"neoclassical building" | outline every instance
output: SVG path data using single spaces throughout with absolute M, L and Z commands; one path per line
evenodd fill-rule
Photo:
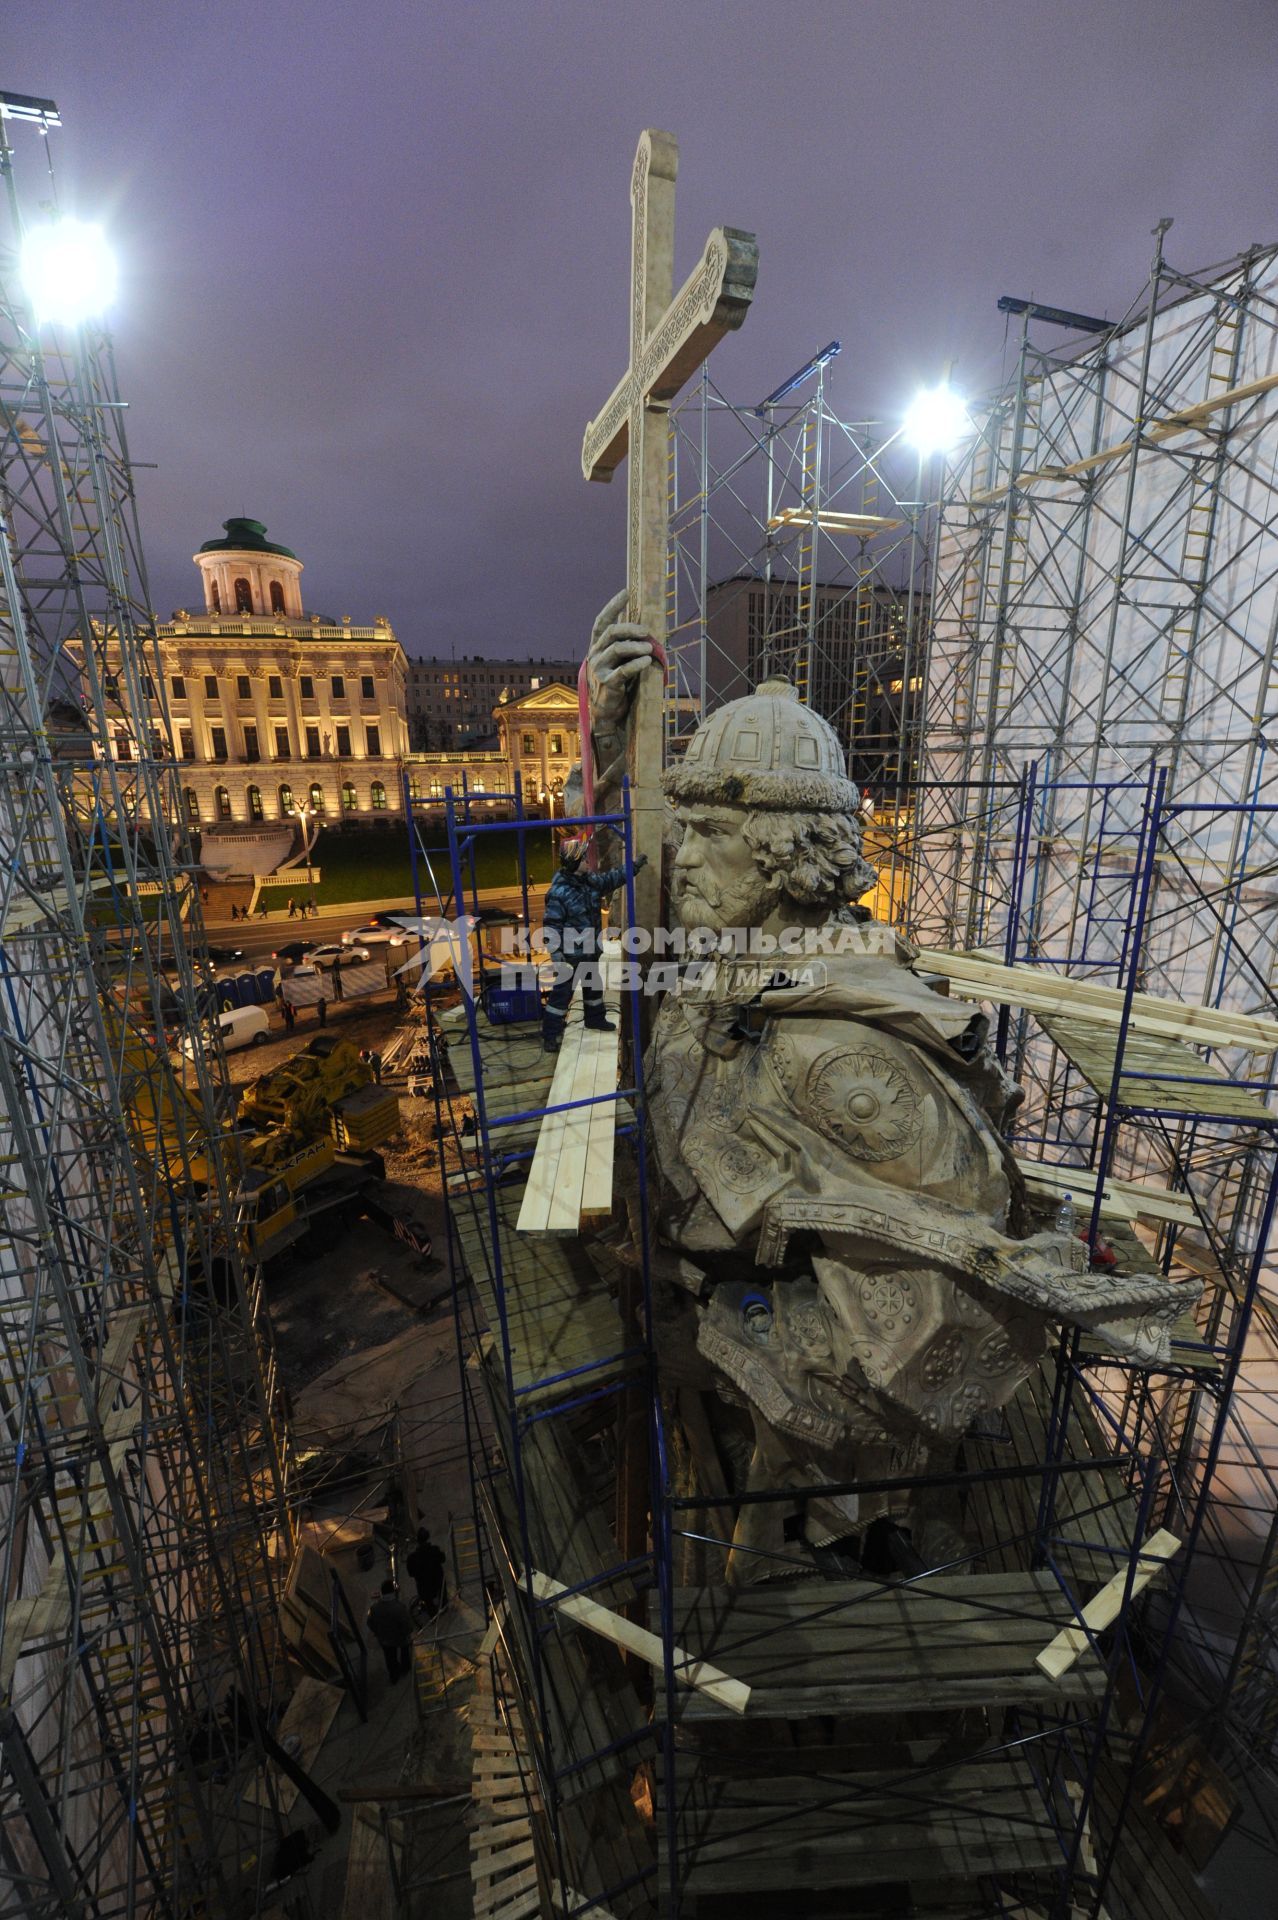
M 352 819 L 365 823 L 403 811 L 402 784 L 406 742 L 404 653 L 387 619 L 364 625 L 327 620 L 304 609 L 300 581 L 303 564 L 292 551 L 268 540 L 263 523 L 238 517 L 225 523 L 225 537 L 206 542 L 193 557 L 202 581 L 203 611 L 180 610 L 157 629 L 165 682 L 163 692 L 147 680 L 150 712 L 143 718 L 121 709 L 112 731 L 116 757 L 131 758 L 142 726 L 182 762 L 184 803 L 189 823 L 203 833 L 206 864 L 214 865 L 218 840 L 260 845 L 249 864 L 266 868 L 269 844 L 291 839 L 300 809 L 313 806 L 329 825 Z

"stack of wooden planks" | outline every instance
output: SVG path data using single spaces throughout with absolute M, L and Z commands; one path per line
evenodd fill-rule
M 586 1027 L 577 1004 L 572 1005 L 546 1105 L 571 1109 L 543 1117 L 518 1225 L 523 1234 L 575 1235 L 584 1224 L 610 1215 L 612 1204 L 613 1154 L 618 1113 L 616 1100 L 601 1097 L 616 1093 L 620 1035 Z M 616 1022 L 620 998 L 615 986 L 604 985 L 604 1010 Z M 605 942 L 604 982 L 615 969 L 619 952 Z

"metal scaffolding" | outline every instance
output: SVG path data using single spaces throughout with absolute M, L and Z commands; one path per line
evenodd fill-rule
M 698 383 L 670 413 L 670 490 L 668 735 L 675 753 L 701 713 L 749 691 L 769 673 L 791 678 L 805 698 L 835 726 L 850 753 L 852 775 L 890 806 L 916 769 L 915 710 L 923 672 L 920 638 L 925 624 L 930 529 L 917 467 L 880 423 L 840 419 L 829 399 L 830 367 L 841 348 L 835 340 L 756 405 L 734 404 L 720 393 L 704 363 Z
M 1270 1015 L 1278 1004 L 1278 798 L 1272 749 L 1278 592 L 1278 248 L 1256 248 L 1207 272 L 1185 273 L 1170 263 L 1160 222 L 1146 286 L 1114 327 L 1008 302 L 1023 311 L 1015 371 L 1005 389 L 976 412 L 978 432 L 951 462 L 944 486 L 935 574 L 925 775 L 914 833 L 906 925 L 925 944 L 995 950 L 1003 959 L 1080 980 L 1132 986 L 1195 1007 Z M 1187 1376 L 1167 1382 L 1159 1413 L 1175 1463 L 1165 1494 L 1201 1541 L 1170 1657 L 1213 1725 L 1220 1755 L 1236 1775 L 1273 1756 L 1278 1727 L 1278 1466 L 1273 1388 L 1276 1322 L 1271 1263 L 1274 1058 L 1202 1048 L 1177 1089 L 1145 1090 L 1094 1071 L 1059 1025 L 1004 1015 L 1009 1062 L 1030 1093 L 1016 1131 L 1025 1148 L 1059 1164 L 1140 1178 L 1191 1197 L 1196 1219 L 1160 1230 L 1156 1252 L 1206 1276 L 1200 1335 L 1226 1364 L 1227 1390 Z M 1188 1082 L 1218 1069 L 1252 1089 L 1246 1124 Z
M 177 1023 L 198 1037 L 197 982 L 210 979 L 138 531 L 131 468 L 109 336 L 98 326 L 35 329 L 18 282 L 17 256 L 28 205 L 52 195 L 53 103 L 0 95 L 0 513 L 0 1169 L 4 1214 L 0 1271 L 0 1906 L 40 1919 L 241 1911 L 268 1882 L 283 1825 L 277 1810 L 244 1803 L 244 1768 L 262 1757 L 261 1730 L 276 1701 L 276 1594 L 288 1564 L 287 1453 L 259 1272 L 243 1269 L 234 1230 L 235 1161 L 224 1149 L 225 1065 L 196 1041 L 186 1074 L 171 1065 L 163 1031 Z M 134 730 L 129 716 L 146 713 L 153 684 L 164 717 L 158 731 Z M 131 758 L 111 753 L 110 738 L 133 729 Z
M 550 1096 L 536 1097 L 536 1006 L 493 1008 L 489 996 L 528 988 L 480 969 L 469 993 L 444 992 L 431 1016 L 434 1087 L 451 1224 L 455 1310 L 476 1509 L 511 1695 L 533 1864 L 509 1896 L 552 1915 L 716 1913 L 753 1894 L 855 1891 L 859 1912 L 898 1912 L 905 1885 L 921 1898 L 943 1880 L 976 1912 L 1140 1919 L 1151 1884 L 1190 1914 L 1202 1898 L 1149 1812 L 1167 1805 L 1167 1747 L 1195 1758 L 1203 1716 L 1169 1718 L 1167 1687 L 1217 1520 L 1211 1486 L 1235 1431 L 1237 1395 L 1278 1188 L 1277 1122 L 1265 1116 L 1266 1073 L 1228 1073 L 1198 1058 L 1173 1092 L 1152 1077 L 1137 1031 L 1144 944 L 1160 864 L 1214 809 L 1169 803 L 1161 770 L 1136 784 L 1137 834 L 1125 905 L 1130 934 L 1113 979 L 1121 1013 L 1103 1082 L 1090 1086 L 1089 1155 L 1070 1158 L 1078 1123 L 1016 1140 L 1029 1160 L 1093 1168 L 1097 1198 L 1090 1226 L 1118 1244 L 1126 1270 L 1182 1275 L 1187 1299 L 1166 1359 L 1139 1362 L 1080 1329 L 1066 1329 L 999 1422 L 976 1421 L 952 1460 L 916 1472 L 748 1493 L 661 1331 L 646 1197 L 643 1076 L 605 1099 L 623 1101 L 616 1217 L 586 1244 L 518 1235 L 520 1188 Z M 788 1547 L 743 1586 L 725 1578 L 736 1518 L 748 1501 L 804 1513 L 807 1503 L 856 1498 L 885 1513 L 924 1497 L 951 1517 L 953 1547 L 939 1559 Z M 1189 1128 L 1202 1156 L 1247 1160 L 1251 1235 L 1223 1260 L 1198 1312 L 1196 1277 L 1217 1249 L 1184 1180 L 1150 1184 L 1116 1217 L 1106 1183 L 1129 1132 Z M 420 898 L 427 912 L 480 911 L 467 874 L 479 824 L 465 795 L 448 797 L 447 849 L 425 852 L 424 824 L 415 829 Z M 631 1670 L 547 1603 L 530 1570 L 646 1621 L 661 1645 L 651 1672 Z M 1048 798 L 1033 770 L 1014 789 L 1008 959 L 1023 964 L 1031 824 Z M 639 1542 L 626 1538 L 625 1417 L 637 1408 L 649 1463 Z M 708 1661 L 753 1689 L 745 1718 L 686 1686 L 688 1660 Z M 1181 1544 L 1152 1590 L 1143 1554 L 1162 1526 Z M 1017 1011 L 999 1029 L 1008 1064 L 1024 1056 L 1030 1017 Z M 1079 1657 L 1055 1674 L 1036 1658 L 1070 1628 Z M 574 1324 L 573 1364 L 544 1364 L 542 1340 Z M 1115 1606 L 1103 1632 L 1087 1605 L 1106 1586 Z M 1034 1193 L 1037 1225 L 1051 1224 L 1058 1200 Z

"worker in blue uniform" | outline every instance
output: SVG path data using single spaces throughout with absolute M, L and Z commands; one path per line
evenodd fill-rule
M 559 977 L 549 993 L 543 1010 L 543 1042 L 546 1052 L 557 1053 L 561 1045 L 573 991 L 579 980 L 582 990 L 584 1026 L 597 1031 L 615 1031 L 615 1024 L 606 1017 L 598 968 L 603 907 L 612 894 L 625 884 L 628 870 L 623 865 L 596 874 L 585 867 L 586 839 L 574 836 L 560 842 L 559 868 L 547 893 L 542 919 L 551 956 L 558 964 Z M 632 864 L 636 873 L 646 864 L 646 854 Z

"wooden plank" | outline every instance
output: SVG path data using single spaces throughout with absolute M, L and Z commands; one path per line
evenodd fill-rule
M 1204 422 L 1218 411 L 1262 396 L 1278 386 L 1278 374 L 1270 374 L 1228 389 L 1176 412 L 1142 429 L 1142 443 L 1158 443 L 1184 433 L 1202 430 Z M 1085 476 L 1097 468 L 1116 462 L 1131 452 L 1135 444 L 1132 440 L 1125 440 L 1064 465 L 1052 465 L 1018 474 L 1014 484 L 1018 490 L 1045 480 L 1058 482 Z M 1010 483 L 974 492 L 969 503 L 972 507 L 988 505 L 1003 499 L 1010 490 Z
M 956 997 L 983 999 L 1037 1011 L 1084 1016 L 1102 1025 L 1119 1025 L 1125 1000 L 1123 991 L 1093 980 L 1081 980 L 1026 963 L 1009 966 L 984 953 L 933 949 L 920 953 L 917 967 L 946 974 Z M 1238 1047 L 1260 1055 L 1278 1051 L 1278 1020 L 1180 1003 L 1143 992 L 1132 997 L 1131 1030 L 1180 1041 L 1190 1037 L 1205 1045 Z
M 341 1920 L 392 1920 L 397 1907 L 391 1882 L 386 1844 L 380 1826 L 358 1811 L 352 1821 Z
M 1094 1636 L 1112 1624 L 1121 1612 L 1127 1587 L 1129 1568 L 1123 1568 L 1110 1579 L 1082 1610 L 1082 1620 Z M 1182 1542 L 1167 1529 L 1159 1529 L 1140 1551 L 1130 1590 L 1133 1600 L 1166 1565 Z M 1038 1655 L 1036 1664 L 1049 1676 L 1060 1677 L 1092 1643 L 1082 1625 L 1067 1627 Z
M 1129 1031 L 1123 1053 L 1123 1072 L 1117 1093 L 1121 1104 L 1188 1115 L 1205 1115 L 1230 1120 L 1272 1123 L 1275 1117 L 1256 1090 L 1233 1082 L 1183 1042 Z M 1039 1015 L 1044 1031 L 1060 1046 L 1101 1098 L 1109 1098 L 1117 1056 L 1118 1030 L 1095 1025 L 1089 1016 L 1080 1018 Z
M 295 1735 L 298 1742 L 295 1757 L 298 1765 L 309 1772 L 345 1696 L 344 1689 L 308 1675 L 299 1680 L 275 1736 L 282 1745 Z M 271 1784 L 273 1780 L 275 1799 L 282 1813 L 287 1812 L 295 1802 L 299 1791 L 297 1784 L 272 1763 L 268 1762 L 266 1776 L 250 1785 L 244 1795 L 245 1804 L 268 1808 L 272 1805 Z
M 517 1227 L 519 1232 L 543 1231 L 555 1194 L 555 1183 L 566 1123 L 570 1115 L 563 1113 L 547 1113 L 541 1120 L 537 1138 L 537 1147 L 530 1170 Z M 570 1014 L 566 1023 L 547 1100 L 548 1107 L 560 1106 L 575 1097 L 572 1091 L 579 1064 L 582 1028 L 580 1017 Z
M 660 1638 L 581 1594 L 569 1594 L 561 1583 L 534 1569 L 531 1582 L 538 1598 L 557 1601 L 557 1611 L 651 1664 L 655 1669 L 664 1670 L 665 1656 Z M 734 1712 L 744 1714 L 750 1698 L 750 1689 L 712 1666 L 676 1648 L 671 1651 L 674 1674 L 680 1684 L 697 1688 Z
M 584 1211 L 597 1215 L 611 1210 L 613 1155 L 618 1114 L 615 1101 L 602 1101 L 597 1105 L 543 1117 L 518 1226 L 519 1233 L 576 1234 Z M 567 1024 L 547 1102 L 551 1106 L 592 1099 L 617 1088 L 618 1035 L 587 1028 L 575 1009 Z M 615 982 L 620 949 L 616 942 L 603 941 L 601 951 L 605 1011 L 615 1015 L 619 998 Z
M 688 1894 L 870 1885 L 887 1880 L 974 1880 L 995 1871 L 1042 1871 L 1060 1863 L 1056 1832 L 1026 1759 L 1010 1755 L 995 1764 L 969 1762 L 930 1771 L 924 1794 L 915 1775 L 849 1774 L 822 1770 L 817 1794 L 810 1775 L 716 1777 L 705 1767 L 681 1766 L 677 1781 L 677 1807 L 684 1892 Z M 660 1781 L 657 1826 L 659 1845 L 665 1850 L 665 1824 Z
M 1106 1180 L 1102 1196 L 1102 1214 L 1111 1213 L 1130 1221 L 1141 1219 L 1172 1222 L 1193 1226 L 1198 1225 L 1198 1216 L 1189 1193 L 1155 1189 L 1136 1181 L 1121 1180 L 1111 1177 Z M 1017 1164 L 1030 1189 L 1053 1195 L 1071 1194 L 1080 1207 L 1090 1210 L 1095 1195 L 1096 1175 L 1092 1169 L 1046 1164 L 1017 1156 Z

